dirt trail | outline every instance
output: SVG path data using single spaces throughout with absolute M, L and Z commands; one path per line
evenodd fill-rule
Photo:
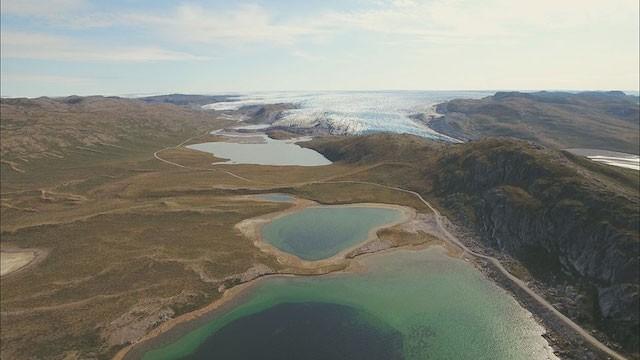
M 254 181 L 225 170 L 210 168 L 199 168 L 191 167 L 176 163 L 162 158 L 158 155 L 163 151 L 171 149 L 176 149 L 184 146 L 188 142 L 199 137 L 209 134 L 209 130 L 205 134 L 197 135 L 187 139 L 177 145 L 164 148 L 154 152 L 153 156 L 158 160 L 171 165 L 186 169 L 200 171 L 213 171 L 222 172 L 239 179 L 249 182 L 253 182 Z

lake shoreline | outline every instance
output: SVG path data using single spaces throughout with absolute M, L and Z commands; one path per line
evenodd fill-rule
M 402 245 L 373 251 L 352 254 L 354 250 L 361 248 L 378 238 L 376 232 L 381 229 L 408 223 L 415 219 L 417 213 L 414 209 L 397 205 L 377 203 L 359 203 L 336 205 L 323 205 L 307 199 L 294 198 L 292 206 L 284 210 L 241 221 L 236 226 L 243 234 L 253 240 L 255 245 L 265 252 L 274 256 L 283 264 L 290 266 L 278 272 L 260 274 L 223 291 L 222 296 L 200 309 L 181 315 L 162 324 L 139 340 L 127 346 L 118 352 L 113 359 L 124 360 L 141 358 L 146 352 L 168 344 L 212 320 L 221 314 L 233 308 L 247 299 L 260 284 L 267 279 L 293 277 L 328 276 L 367 271 L 357 260 L 372 256 L 382 256 L 392 252 L 404 250 L 421 250 L 434 246 L 439 246 L 445 249 L 446 256 L 464 260 L 490 281 L 508 293 L 522 308 L 530 313 L 533 318 L 545 331 L 542 336 L 551 348 L 560 355 L 569 353 L 590 354 L 589 350 L 585 350 L 564 341 L 562 324 L 554 319 L 551 315 L 547 316 L 530 300 L 489 264 L 474 258 L 468 258 L 454 245 L 446 241 L 425 243 L 418 245 Z M 327 207 L 325 206 L 390 208 L 402 210 L 405 216 L 400 220 L 382 225 L 370 230 L 367 239 L 329 258 L 315 261 L 307 261 L 285 252 L 264 241 L 260 231 L 262 227 L 271 221 L 303 210 L 310 207 Z
M 275 166 L 325 166 L 333 163 L 315 150 L 297 145 L 298 142 L 309 141 L 309 137 L 303 137 L 285 140 L 272 139 L 264 132 L 253 132 L 246 135 L 226 135 L 222 133 L 210 134 L 208 136 L 220 136 L 221 138 L 214 141 L 190 144 L 184 147 L 193 150 L 208 153 L 220 159 L 226 159 L 226 161 L 213 162 L 211 165 L 228 165 L 241 164 Z
M 378 203 L 360 203 L 336 205 L 322 205 L 314 201 L 296 198 L 292 206 L 284 210 L 255 218 L 243 220 L 235 226 L 247 230 L 259 232 L 262 225 L 277 218 L 288 215 L 312 206 L 321 207 L 328 206 L 390 208 L 402 211 L 405 216 L 400 220 L 384 224 L 370 230 L 367 238 L 353 247 L 344 250 L 328 259 L 316 261 L 304 261 L 292 254 L 286 253 L 263 241 L 261 236 L 249 234 L 257 245 L 262 251 L 272 251 L 290 264 L 303 264 L 301 268 L 290 268 L 277 272 L 261 274 L 225 290 L 221 296 L 202 308 L 183 314 L 160 325 L 137 341 L 126 346 L 117 352 L 113 360 L 127 360 L 140 358 L 147 352 L 161 345 L 169 343 L 200 326 L 226 310 L 232 308 L 248 296 L 255 287 L 268 278 L 291 277 L 328 276 L 363 271 L 357 264 L 357 260 L 371 256 L 381 255 L 391 252 L 404 249 L 425 249 L 432 246 L 442 246 L 446 251 L 447 256 L 459 258 L 449 244 L 445 242 L 398 246 L 371 252 L 364 252 L 347 257 L 352 251 L 365 245 L 373 240 L 377 239 L 376 232 L 381 229 L 406 223 L 415 218 L 415 209 L 397 205 Z
M 349 263 L 346 269 L 331 270 L 324 273 L 291 273 L 279 272 L 260 275 L 225 290 L 222 296 L 200 309 L 181 315 L 162 324 L 137 341 L 123 348 L 114 356 L 112 360 L 132 360 L 141 358 L 145 353 L 162 345 L 168 344 L 216 317 L 221 313 L 234 307 L 250 296 L 255 288 L 268 279 L 277 278 L 332 276 L 350 273 L 357 273 L 362 271 L 362 267 L 358 265 L 356 261 L 367 257 L 382 256 L 396 251 L 409 250 L 419 251 L 435 246 L 442 247 L 445 251 L 446 256 L 461 259 L 456 255 L 452 255 L 451 247 L 447 244 L 427 243 L 429 244 L 399 246 L 368 253 L 359 254 L 349 259 Z
M 348 255 L 355 250 L 362 247 L 373 240 L 377 239 L 377 232 L 382 229 L 406 223 L 416 218 L 416 211 L 407 207 L 396 205 L 377 203 L 359 203 L 336 205 L 323 205 L 316 202 L 304 199 L 295 199 L 292 207 L 280 212 L 273 213 L 258 217 L 244 220 L 235 226 L 239 230 L 247 237 L 253 241 L 254 245 L 264 252 L 275 257 L 280 264 L 297 269 L 317 270 L 327 267 L 343 265 L 348 259 Z M 262 234 L 262 230 L 265 225 L 273 221 L 309 208 L 336 208 L 338 207 L 382 208 L 387 209 L 398 210 L 403 214 L 402 218 L 373 227 L 368 231 L 367 238 L 351 246 L 340 251 L 334 255 L 328 258 L 316 260 L 305 260 L 295 255 L 279 249 L 265 240 Z

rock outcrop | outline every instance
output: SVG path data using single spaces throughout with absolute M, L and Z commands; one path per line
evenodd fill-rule
M 469 225 L 480 234 L 483 242 L 520 260 L 535 278 L 558 291 L 558 299 L 576 318 L 585 320 L 609 334 L 631 351 L 638 352 L 640 276 L 640 243 L 638 239 L 639 203 L 637 195 L 611 191 L 612 180 L 579 168 L 561 153 L 550 151 L 538 146 L 521 142 L 500 140 L 486 140 L 478 143 L 466 145 L 448 153 L 439 160 L 440 167 L 434 182 L 434 191 L 445 206 L 453 211 L 460 222 Z M 567 292 L 576 289 L 587 300 L 566 304 L 562 297 L 571 298 Z

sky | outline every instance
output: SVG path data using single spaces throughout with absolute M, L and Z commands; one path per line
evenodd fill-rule
M 158 0 L 1 0 L 1 96 L 121 95 L 156 93 L 212 93 L 289 90 L 582 90 L 638 90 L 640 79 L 639 0 L 427 0 L 423 1 L 339 0 L 176 1 Z

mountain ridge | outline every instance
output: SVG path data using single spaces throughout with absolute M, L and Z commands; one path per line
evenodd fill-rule
M 492 96 L 479 99 L 457 99 L 438 104 L 435 111 L 443 115 L 426 120 L 431 128 L 446 135 L 466 141 L 479 139 L 485 137 L 509 137 L 534 141 L 543 145 L 559 149 L 572 148 L 592 148 L 638 154 L 640 139 L 640 108 L 638 96 L 627 95 L 620 91 L 602 92 L 586 92 L 576 93 L 543 91 L 534 93 L 514 92 L 498 92 Z

